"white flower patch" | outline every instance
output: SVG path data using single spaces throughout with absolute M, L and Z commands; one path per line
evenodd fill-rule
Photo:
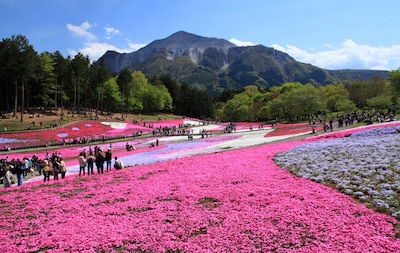
M 125 129 L 127 125 L 127 123 L 119 122 L 101 122 L 101 124 L 109 126 L 114 129 Z

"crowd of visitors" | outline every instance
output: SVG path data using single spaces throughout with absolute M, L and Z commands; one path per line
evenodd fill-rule
M 21 160 L 17 159 L 8 160 L 8 156 L 5 158 L 0 160 L 0 183 L 3 183 L 5 188 L 12 186 L 13 184 L 22 185 L 24 180 L 30 178 L 43 175 L 43 182 L 49 182 L 51 177 L 56 181 L 60 179 L 65 179 L 68 168 L 60 153 L 54 153 L 50 156 L 48 152 L 42 160 L 35 154 L 30 158 L 26 157 Z M 100 147 L 95 146 L 93 151 L 90 147 L 88 152 L 85 150 L 78 155 L 79 167 L 79 172 L 78 176 L 95 174 L 94 169 L 95 165 L 98 174 L 104 173 L 104 169 L 107 172 L 112 170 L 112 148 L 111 145 L 105 153 Z M 123 169 L 125 164 L 116 156 L 114 158 L 114 163 L 113 167 L 117 170 Z
M 17 159 L 8 160 L 8 156 L 0 161 L 0 181 L 2 180 L 5 187 L 9 187 L 15 183 L 19 186 L 23 184 L 24 179 L 34 177 L 37 175 L 35 174 L 42 175 L 43 173 L 44 182 L 49 181 L 51 176 L 53 176 L 55 181 L 59 179 L 59 175 L 60 173 L 63 180 L 67 171 L 67 166 L 62 158 L 60 153 L 53 153 L 51 157 L 47 152 L 45 159 L 39 159 L 35 153 L 31 158 L 25 157 L 21 160 Z
M 85 150 L 80 153 L 78 157 L 79 165 L 79 172 L 78 176 L 85 175 L 85 170 L 87 170 L 87 175 L 94 174 L 94 164 L 97 170 L 97 174 L 101 174 L 104 173 L 104 165 L 106 173 L 107 172 L 112 170 L 112 147 L 110 143 L 110 146 L 106 152 L 103 151 L 102 148 L 95 146 L 93 150 L 90 147 L 88 152 Z M 115 156 L 114 168 L 118 170 L 124 168 L 122 161 Z

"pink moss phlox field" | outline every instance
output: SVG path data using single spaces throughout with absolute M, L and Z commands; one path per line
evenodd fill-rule
M 179 126 L 183 126 L 185 122 L 184 121 L 183 119 L 177 119 L 173 120 L 168 120 L 150 121 L 146 121 L 141 123 L 142 125 L 145 124 L 148 126 L 148 125 L 152 125 L 152 128 L 157 128 L 170 127 L 174 127 L 178 128 Z
M 269 133 L 264 136 L 266 137 L 270 137 L 286 135 L 291 135 L 305 133 L 309 133 L 313 130 L 312 129 L 309 123 L 299 123 L 295 124 L 278 124 L 274 126 L 274 131 L 270 132 Z M 317 124 L 316 131 L 320 131 L 324 128 L 320 125 L 322 124 Z
M 61 148 L 49 150 L 37 150 L 32 152 L 18 153 L 13 153 L 11 152 L 7 154 L 9 159 L 19 159 L 21 160 L 25 157 L 30 158 L 34 155 L 38 155 L 39 159 L 44 159 L 47 152 L 51 157 L 52 153 L 60 153 L 64 160 L 77 160 L 79 153 L 85 150 L 88 151 L 91 147 L 93 151 L 93 149 L 96 145 L 104 150 L 108 150 L 109 144 L 97 144 L 89 144 L 74 146 L 70 147 L 68 146 Z M 168 136 L 166 137 L 160 136 L 162 137 L 147 137 L 125 141 L 120 142 L 112 143 L 112 149 L 114 156 L 122 157 L 125 156 L 132 155 L 157 149 L 161 148 L 163 147 L 154 147 L 150 148 L 150 144 L 149 143 L 153 142 L 157 139 L 159 139 L 160 143 L 168 142 Z M 202 139 L 206 144 L 205 146 L 223 142 L 235 139 L 241 137 L 238 135 L 216 135 L 211 137 Z M 126 152 L 126 142 L 138 148 L 134 151 Z
M 285 152 L 307 141 L 269 145 L 187 158 L 132 168 L 84 178 L 69 178 L 59 183 L 30 183 L 17 188 L 4 189 L 0 195 L 1 217 L 0 238 L 3 252 L 400 252 L 400 241 L 395 238 L 395 219 L 372 211 L 357 203 L 353 199 L 330 188 L 293 176 L 275 165 L 272 159 L 277 152 Z
M 79 141 L 82 138 L 100 139 L 104 136 L 110 138 L 131 136 L 136 132 L 142 132 L 143 134 L 147 134 L 151 132 L 150 128 L 145 127 L 127 122 L 123 121 L 115 123 L 123 124 L 124 127 L 119 129 L 112 126 L 111 122 L 89 121 L 84 121 L 71 124 L 64 127 L 43 131 L 33 131 L 21 133 L 14 133 L 4 134 L 0 140 L 0 145 L 6 145 L 12 148 L 30 147 L 33 146 L 45 145 L 49 142 L 52 144 L 58 143 L 59 145 L 63 140 L 68 143 L 73 141 L 75 139 Z M 109 125 L 105 123 L 110 123 Z

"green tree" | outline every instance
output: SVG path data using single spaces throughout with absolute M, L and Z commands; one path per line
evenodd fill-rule
M 172 99 L 172 106 L 171 110 L 176 113 L 180 114 L 179 110 L 183 105 L 183 99 L 181 91 L 181 88 L 179 84 L 176 80 L 171 79 L 168 75 L 162 75 L 159 79 L 162 84 L 166 87 Z
M 189 99 L 186 100 L 186 108 L 192 107 L 191 108 L 191 112 L 188 116 L 202 119 L 207 120 L 214 119 L 215 115 L 215 108 L 212 100 L 206 91 L 202 91 L 194 89 L 192 89 L 191 96 L 188 96 Z
M 89 70 L 90 76 L 88 89 L 91 89 L 85 91 L 85 94 L 89 94 L 90 95 L 85 97 L 89 98 L 89 107 L 92 108 L 91 90 L 96 90 L 97 92 L 96 113 L 96 117 L 98 116 L 98 112 L 101 111 L 101 114 L 104 110 L 105 106 L 104 102 L 105 100 L 104 92 L 110 93 L 108 92 L 110 91 L 105 91 L 105 89 L 104 85 L 107 80 L 109 80 L 110 76 L 109 72 L 105 64 L 103 56 L 99 61 L 100 62 L 94 62 L 90 65 Z
M 108 109 L 110 111 L 114 112 L 118 111 L 119 107 L 122 102 L 122 98 L 120 90 L 115 77 L 111 78 L 104 82 L 104 83 L 103 87 L 100 86 L 96 89 L 100 89 L 104 90 L 104 107 Z
M 338 108 L 339 104 L 343 104 L 347 103 L 347 101 L 351 102 L 349 99 L 350 96 L 348 91 L 344 86 L 343 84 L 339 84 L 335 85 L 334 84 L 330 84 L 324 87 L 319 87 L 319 91 L 321 94 L 323 101 L 325 101 L 326 106 L 328 111 L 333 112 L 341 111 Z
M 297 82 L 294 82 L 290 83 L 286 83 L 281 86 L 279 86 L 275 88 L 277 92 L 279 92 L 281 94 L 292 91 L 293 90 L 300 88 L 303 86 L 301 83 Z
M 360 80 L 348 81 L 345 84 L 346 89 L 349 90 L 350 100 L 354 102 L 358 108 L 363 108 L 367 106 L 367 100 L 372 98 L 378 96 L 384 95 L 386 88 L 386 83 L 384 79 L 378 77 L 374 77 L 367 81 Z
M 255 103 L 261 99 L 262 95 L 258 90 L 256 86 L 251 85 L 245 87 L 243 92 L 238 94 L 234 95 L 232 99 L 228 100 L 225 104 L 223 111 L 222 120 L 227 121 L 254 121 L 256 116 L 258 112 L 256 113 L 252 110 Z
M 127 68 L 123 68 L 125 69 L 121 70 L 116 80 L 122 95 L 121 110 L 121 115 L 123 119 L 124 117 L 124 112 L 125 104 L 127 104 L 126 99 L 128 93 L 129 95 L 128 89 L 128 85 L 132 80 L 132 75 L 128 69 Z
M 386 80 L 381 77 L 375 76 L 366 82 L 366 86 L 364 89 L 367 100 L 372 98 L 384 95 L 384 93 L 386 89 Z
M 21 35 L 14 35 L 10 38 L 4 39 L 3 40 L 0 47 L 0 56 L 1 72 L 5 75 L 7 80 L 15 85 L 14 102 L 14 113 L 16 116 L 18 104 L 18 97 L 19 85 L 20 83 L 21 98 L 20 107 L 21 115 L 20 120 L 23 121 L 23 114 L 25 110 L 25 84 L 34 76 L 38 56 L 32 45 L 30 45 L 28 40 L 25 36 Z
M 357 107 L 362 108 L 366 105 L 366 99 L 364 95 L 363 88 L 365 82 L 361 80 L 348 80 L 350 81 L 346 81 L 345 86 L 348 91 L 349 91 L 350 99 Z
M 64 104 L 70 100 L 70 98 L 67 94 L 67 89 L 66 85 L 71 82 L 69 82 L 70 77 L 71 77 L 69 73 L 71 68 L 70 63 L 70 59 L 66 58 L 64 58 L 60 52 L 56 51 L 53 55 L 53 59 L 55 63 L 54 67 L 55 81 L 55 86 L 54 103 L 55 107 L 61 107 L 61 110 L 63 110 Z
M 392 90 L 393 96 L 393 100 L 399 104 L 397 101 L 400 96 L 400 68 L 396 70 L 394 70 L 389 72 L 389 75 L 388 80 L 390 81 L 390 85 Z
M 88 56 L 84 56 L 80 53 L 78 53 L 72 60 L 71 64 L 74 78 L 74 111 L 76 110 L 78 114 L 80 114 L 81 102 L 81 86 L 84 81 L 87 81 L 87 75 L 90 63 Z
M 151 84 L 147 78 L 142 72 L 137 71 L 132 74 L 132 80 L 129 86 L 130 94 L 130 105 L 135 107 L 131 108 L 131 109 L 137 112 L 152 113 L 163 111 L 170 111 L 172 108 L 172 98 L 169 93 L 167 88 L 160 82 L 153 78 L 153 81 L 157 83 L 156 85 Z
M 289 83 L 271 90 L 268 95 L 271 98 L 268 103 L 264 106 L 262 108 L 264 114 L 268 114 L 268 118 L 274 118 L 282 120 L 284 119 L 289 120 L 304 119 L 308 119 L 311 114 L 315 114 L 319 111 L 324 110 L 325 106 L 322 100 L 319 92 L 317 88 L 310 84 L 304 85 L 297 83 Z
M 132 79 L 128 86 L 128 90 L 127 97 L 128 95 L 127 107 L 129 111 L 137 112 L 141 112 L 145 109 L 143 103 L 143 99 L 142 99 L 145 92 L 146 88 L 149 84 L 148 80 L 145 75 L 141 72 L 140 71 L 136 71 L 132 73 Z
M 355 111 L 357 107 L 356 106 L 351 100 L 341 100 L 337 102 L 336 107 L 338 112 L 344 112 L 348 113 L 353 112 Z
M 292 91 L 291 100 L 293 104 L 295 114 L 300 117 L 304 116 L 308 118 L 313 114 L 314 114 L 318 111 L 321 111 L 325 109 L 324 103 L 322 101 L 317 88 L 310 84 L 308 84 Z
M 36 73 L 37 80 L 40 88 L 34 90 L 36 91 L 34 95 L 37 101 L 42 105 L 46 107 L 51 105 L 56 107 L 56 97 L 54 100 L 50 95 L 56 95 L 57 90 L 56 83 L 56 78 L 54 66 L 56 64 L 51 54 L 47 52 L 45 52 L 39 55 L 39 61 Z
M 392 104 L 392 96 L 386 96 L 383 95 L 375 97 L 368 99 L 367 100 L 367 106 L 371 109 L 375 109 L 380 110 L 389 108 Z

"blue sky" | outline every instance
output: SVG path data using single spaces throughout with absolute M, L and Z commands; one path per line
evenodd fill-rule
M 281 0 L 277 1 L 269 0 L 96 0 L 0 0 L 0 39 L 9 38 L 13 35 L 21 34 L 27 37 L 38 53 L 59 51 L 65 56 L 73 56 L 79 52 L 89 56 L 91 60 L 96 60 L 108 50 L 114 50 L 122 53 L 132 52 L 155 40 L 165 38 L 178 31 L 184 31 L 207 37 L 224 38 L 240 46 L 260 44 L 286 52 L 297 60 L 328 69 L 371 69 L 396 70 L 400 68 L 400 0 Z

